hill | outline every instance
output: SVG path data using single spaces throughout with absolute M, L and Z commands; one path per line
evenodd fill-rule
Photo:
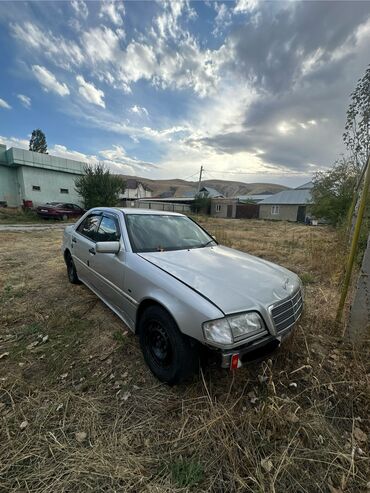
M 270 193 L 276 193 L 289 188 L 281 185 L 270 183 L 249 183 L 234 181 L 212 179 L 202 181 L 202 185 L 211 187 L 216 189 L 226 197 L 249 194 Z M 157 196 L 165 192 L 172 191 L 176 197 L 183 196 L 186 192 L 197 191 L 198 182 L 194 181 L 187 181 L 180 179 L 153 180 L 136 176 L 122 175 L 124 179 L 136 179 L 149 187 L 153 192 L 153 196 Z

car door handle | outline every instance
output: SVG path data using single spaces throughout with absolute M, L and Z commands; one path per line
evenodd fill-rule
M 94 248 L 93 247 L 89 249 L 89 252 L 94 255 L 96 254 L 96 252 Z
M 77 242 L 76 238 L 72 237 L 72 243 L 77 243 Z

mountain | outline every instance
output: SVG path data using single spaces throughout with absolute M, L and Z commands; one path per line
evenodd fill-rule
M 213 179 L 201 181 L 202 186 L 207 186 L 216 189 L 226 197 L 230 197 L 249 194 L 272 193 L 276 193 L 289 188 L 285 186 L 271 183 L 247 183 L 235 181 Z M 172 195 L 176 197 L 182 197 L 188 192 L 197 192 L 198 182 L 192 181 L 187 181 L 180 179 L 153 180 L 136 176 L 122 175 L 123 179 L 136 179 L 149 187 L 153 192 L 153 197 L 158 196 L 165 192 L 171 192 Z

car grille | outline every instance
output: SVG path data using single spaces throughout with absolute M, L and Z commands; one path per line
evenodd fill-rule
M 273 305 L 271 312 L 272 316 L 277 332 L 280 332 L 292 326 L 299 318 L 302 312 L 303 308 L 303 302 L 301 290 L 299 289 L 293 296 L 281 302 L 277 305 Z

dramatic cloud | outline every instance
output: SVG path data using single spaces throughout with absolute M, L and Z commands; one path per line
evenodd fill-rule
M 65 96 L 71 94 L 66 84 L 58 82 L 55 76 L 48 70 L 44 66 L 34 65 L 33 64 L 32 69 L 37 79 L 43 87 L 45 91 L 50 91 L 55 93 L 61 96 Z
M 343 150 L 342 136 L 350 94 L 369 63 L 370 29 L 370 3 L 342 1 L 319 2 L 239 0 L 235 2 L 205 2 L 171 1 L 124 4 L 112 1 L 96 4 L 75 0 L 69 4 L 51 2 L 47 17 L 37 2 L 21 10 L 13 3 L 7 9 L 0 4 L 0 22 L 12 36 L 17 57 L 8 57 L 9 65 L 14 60 L 32 68 L 33 73 L 46 90 L 63 96 L 72 93 L 61 109 L 55 108 L 54 118 L 64 117 L 64 125 L 68 128 L 68 119 L 79 125 L 84 141 L 89 141 L 89 132 L 99 132 L 105 155 L 94 152 L 98 158 L 132 167 L 131 158 L 137 163 L 150 161 L 144 170 L 160 177 L 194 174 L 201 164 L 217 177 L 263 179 L 268 176 L 296 176 L 308 181 L 314 171 L 330 166 Z M 18 86 L 18 91 L 33 95 L 32 88 Z M 3 97 L 9 101 L 13 94 L 2 91 Z M 31 109 L 36 112 L 36 98 Z
M 104 92 L 101 90 L 96 88 L 92 83 L 86 82 L 84 78 L 80 75 L 76 77 L 76 79 L 79 85 L 79 92 L 85 100 L 91 103 L 101 107 L 105 108 L 104 96 Z
M 31 106 L 31 98 L 27 96 L 22 94 L 18 94 L 17 97 L 21 102 L 23 106 L 27 108 L 28 110 Z
M 0 98 L 0 108 L 9 109 L 11 109 L 11 107 L 5 100 Z

